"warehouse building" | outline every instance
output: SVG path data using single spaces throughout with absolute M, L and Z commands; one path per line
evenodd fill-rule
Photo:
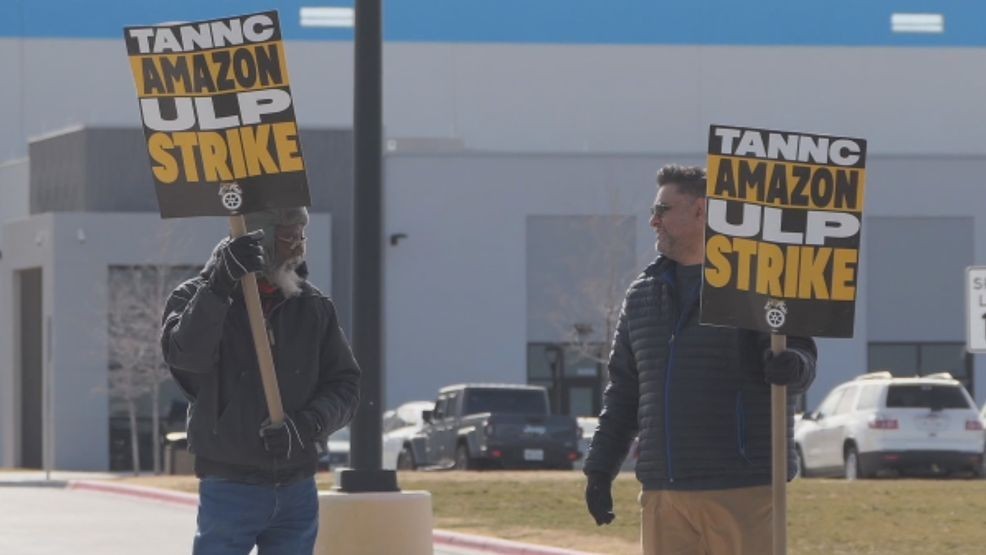
M 573 6 L 560 0 L 513 4 L 455 0 L 422 3 L 392 0 L 385 9 L 385 361 L 387 406 L 434 396 L 439 387 L 455 382 L 500 381 L 550 385 L 557 411 L 586 416 L 597 412 L 605 373 L 599 359 L 612 329 L 609 313 L 629 282 L 653 257 L 654 234 L 647 225 L 656 169 L 667 163 L 704 164 L 708 125 L 718 123 L 865 137 L 869 144 L 861 274 L 853 339 L 821 339 L 818 377 L 806 400 L 812 408 L 832 386 L 873 368 L 905 375 L 949 371 L 965 382 L 981 404 L 986 398 L 983 357 L 965 354 L 963 270 L 985 262 L 986 140 L 977 122 L 986 121 L 985 33 L 971 24 L 986 14 L 986 8 L 946 1 L 926 32 L 910 34 L 889 9 L 841 0 L 809 6 L 771 0 L 752 7 L 725 2 Z M 201 19 L 267 9 L 261 2 L 170 2 L 167 7 L 45 0 L 0 6 L 0 72 L 16 78 L 1 90 L 0 173 L 0 466 L 52 464 L 65 469 L 112 469 L 115 422 L 123 404 L 110 393 L 112 284 L 135 268 L 169 268 L 169 280 L 200 265 L 224 230 L 223 219 L 160 221 L 143 148 L 135 93 L 121 34 L 123 25 Z M 352 268 L 352 30 L 303 21 L 300 1 L 278 3 L 314 204 L 310 241 L 313 282 L 335 298 L 347 327 L 351 313 Z M 165 421 L 178 394 L 166 386 L 161 392 Z

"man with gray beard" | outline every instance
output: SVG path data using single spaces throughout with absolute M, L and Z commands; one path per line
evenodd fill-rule
M 200 499 L 193 553 L 202 555 L 247 554 L 257 545 L 260 554 L 312 553 L 318 526 L 318 501 L 314 479 L 319 451 L 330 434 L 348 424 L 357 407 L 360 370 L 340 327 L 333 302 L 308 283 L 304 256 L 308 213 L 303 207 L 247 214 L 248 235 L 221 240 L 200 275 L 180 285 L 170 296 L 163 319 L 162 350 L 175 379 L 190 402 L 187 425 L 189 449 L 196 455 L 195 470 L 200 480 Z M 239 279 L 253 272 L 259 273 L 258 285 L 286 421 L 271 426 Z

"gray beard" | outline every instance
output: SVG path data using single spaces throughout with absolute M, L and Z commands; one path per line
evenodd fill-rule
M 303 280 L 296 272 L 297 267 L 303 262 L 303 257 L 297 256 L 286 260 L 269 272 L 268 279 L 271 283 L 277 287 L 286 298 L 290 298 L 296 296 L 301 293 L 301 284 Z

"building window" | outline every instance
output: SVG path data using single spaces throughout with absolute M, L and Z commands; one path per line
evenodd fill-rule
M 602 351 L 602 344 L 530 343 L 527 349 L 528 384 L 545 386 L 548 390 L 552 412 L 556 414 L 565 414 L 578 417 L 583 416 L 597 416 L 601 408 L 601 394 L 605 376 L 599 355 Z
M 139 468 L 143 470 L 159 470 L 162 465 L 160 445 L 166 433 L 185 430 L 187 401 L 161 358 L 160 343 L 160 321 L 168 296 L 175 287 L 198 272 L 195 266 L 158 264 L 134 266 L 108 266 L 107 328 L 108 352 L 108 368 L 109 450 L 110 470 L 117 471 Z M 136 437 L 137 449 L 132 448 Z
M 947 372 L 964 385 L 971 395 L 974 390 L 973 358 L 965 350 L 965 344 L 960 342 L 882 342 L 869 344 L 868 361 L 869 371 L 889 371 L 893 376 L 904 377 L 922 376 L 942 372 Z

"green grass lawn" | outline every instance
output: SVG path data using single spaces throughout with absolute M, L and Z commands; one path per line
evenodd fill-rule
M 907 555 L 986 554 L 986 480 L 870 480 L 853 482 L 813 479 L 794 481 L 788 489 L 789 545 L 790 554 L 880 554 Z M 432 493 L 436 527 L 446 529 L 603 553 L 624 554 L 637 552 L 639 526 L 638 485 L 631 474 L 623 474 L 615 483 L 616 522 L 606 527 L 597 527 L 583 507 L 583 477 L 573 472 L 401 472 L 398 483 L 404 490 L 426 490 Z M 150 485 L 195 491 L 195 480 L 186 476 L 130 479 Z M 318 475 L 320 489 L 332 488 L 332 475 Z

